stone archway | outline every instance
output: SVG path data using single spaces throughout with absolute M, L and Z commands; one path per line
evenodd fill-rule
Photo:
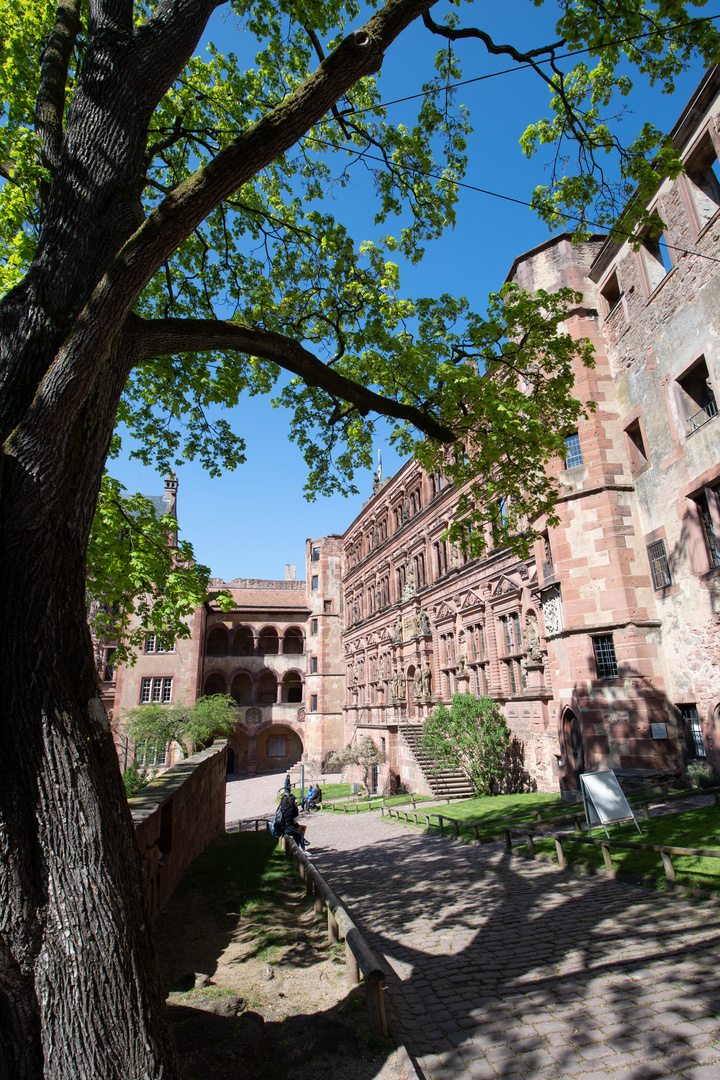
M 585 771 L 585 762 L 584 747 L 580 722 L 573 710 L 568 709 L 563 713 L 562 730 L 565 767 L 564 774 L 566 790 L 576 791 L 580 788 L 579 775 Z

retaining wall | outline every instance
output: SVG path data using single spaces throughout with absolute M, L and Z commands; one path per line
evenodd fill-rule
M 169 899 L 186 869 L 211 841 L 225 831 L 226 741 L 217 741 L 209 748 L 181 762 L 164 773 L 129 801 L 137 843 L 141 855 L 143 876 L 151 919 L 155 919 Z

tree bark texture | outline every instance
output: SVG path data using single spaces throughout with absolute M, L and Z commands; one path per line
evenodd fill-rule
M 179 188 L 145 221 L 141 201 L 148 124 L 158 102 L 191 56 L 216 0 L 163 0 L 145 26 L 133 27 L 131 0 L 90 0 L 87 44 L 81 78 L 60 131 L 68 36 L 76 33 L 77 4 L 62 2 L 42 84 L 38 122 L 52 174 L 36 256 L 27 277 L 0 303 L 0 713 L 0 1080 L 173 1080 L 178 1075 L 150 933 L 138 856 L 110 727 L 101 703 L 85 608 L 85 552 L 117 407 L 128 374 L 144 354 L 141 322 L 131 314 L 138 295 L 169 254 L 219 202 L 296 141 L 357 79 L 378 69 L 385 48 L 432 0 L 390 0 L 359 33 L 348 36 L 296 93 Z M 323 368 L 310 366 L 310 376 L 322 385 Z M 367 403 L 367 390 L 357 387 L 358 407 Z M 177 326 L 159 328 L 177 342 Z M 289 347 L 288 361 L 308 363 Z M 282 340 L 271 342 L 281 364 Z

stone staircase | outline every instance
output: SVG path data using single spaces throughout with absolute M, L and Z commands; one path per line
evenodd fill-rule
M 404 723 L 400 725 L 399 730 L 426 780 L 434 796 L 438 798 L 465 799 L 473 797 L 473 790 L 467 778 L 460 769 L 437 765 L 433 758 L 423 749 L 418 744 L 418 739 L 423 730 L 423 724 Z

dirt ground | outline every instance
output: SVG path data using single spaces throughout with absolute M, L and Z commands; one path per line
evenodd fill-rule
M 394 1043 L 369 1033 L 363 987 L 349 988 L 345 980 L 344 945 L 329 945 L 324 920 L 317 919 L 290 864 L 275 860 L 272 881 L 259 889 L 243 877 L 243 834 L 229 834 L 212 845 L 191 868 L 155 927 L 156 944 L 185 1080 L 315 1080 L 319 1075 L 338 1080 L 415 1080 L 415 1072 Z

